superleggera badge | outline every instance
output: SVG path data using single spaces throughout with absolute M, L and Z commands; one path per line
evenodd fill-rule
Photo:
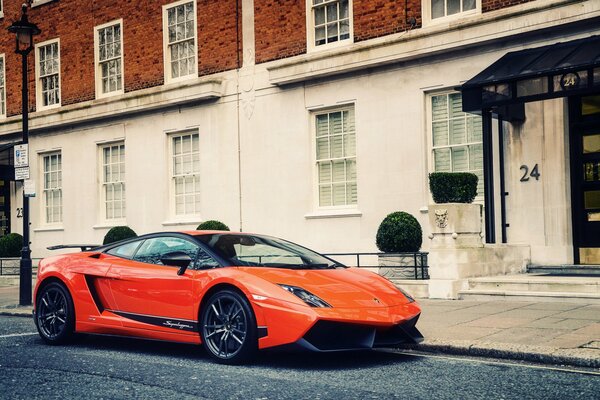
M 164 325 L 171 328 L 186 329 L 184 328 L 193 329 L 193 326 L 181 323 L 182 322 L 178 322 L 166 321 L 162 324 Z
M 376 298 L 373 298 L 373 299 L 376 303 L 380 303 L 380 300 Z

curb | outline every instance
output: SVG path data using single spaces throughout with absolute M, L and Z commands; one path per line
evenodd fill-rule
M 523 345 L 503 343 L 479 342 L 455 341 L 445 341 L 433 339 L 417 345 L 413 345 L 403 346 L 402 349 L 406 349 L 430 353 L 460 355 L 495 358 L 555 365 L 565 365 L 589 368 L 600 368 L 600 351 L 593 349 L 580 348 L 572 349 L 563 349 L 539 346 Z
M 32 318 L 32 308 L 2 308 L 4 309 L 0 309 L 0 316 L 25 317 L 28 318 Z

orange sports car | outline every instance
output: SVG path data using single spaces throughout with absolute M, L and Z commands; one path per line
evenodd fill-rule
M 216 231 L 189 231 L 150 234 L 95 248 L 82 246 L 82 252 L 51 257 L 40 262 L 34 296 L 34 318 L 40 337 L 49 344 L 65 343 L 78 333 L 109 334 L 198 344 L 202 343 L 210 356 L 221 363 L 239 363 L 249 360 L 261 348 L 302 348 L 321 352 L 395 346 L 402 343 L 416 343 L 424 339 L 415 326 L 420 313 L 419 305 L 408 294 L 377 274 L 357 268 L 349 268 L 313 251 L 285 240 L 262 235 Z

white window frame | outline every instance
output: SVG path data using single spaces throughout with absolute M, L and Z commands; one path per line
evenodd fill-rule
M 163 16 L 163 53 L 164 75 L 164 79 L 166 84 L 189 80 L 198 77 L 198 59 L 199 61 L 198 52 L 198 17 L 196 0 L 181 0 L 173 3 L 166 4 L 162 6 Z M 168 10 L 172 8 L 187 3 L 193 3 L 194 15 L 194 45 L 195 53 L 194 57 L 195 67 L 195 72 L 191 74 L 174 78 L 171 77 L 171 58 L 168 34 Z
M 329 215 L 336 215 L 336 211 L 357 211 L 359 204 L 358 153 L 358 142 L 356 108 L 353 102 L 348 104 L 341 104 L 337 106 L 325 107 L 310 110 L 312 153 L 311 157 L 312 161 L 313 175 L 313 198 L 314 210 L 318 210 L 316 214 L 310 214 L 309 217 L 315 217 Z M 353 109 L 354 115 L 355 155 L 348 157 L 343 157 L 343 160 L 353 158 L 355 162 L 356 172 L 357 202 L 352 204 L 321 206 L 320 201 L 319 161 L 317 159 L 317 134 L 316 121 L 318 115 L 328 114 L 338 112 L 348 111 Z
M 126 219 L 126 213 L 127 209 L 126 205 L 127 201 L 126 182 L 126 171 L 125 176 L 122 180 L 114 181 L 105 181 L 105 167 L 108 165 L 104 163 L 104 153 L 105 149 L 123 146 L 124 157 L 126 157 L 126 149 L 124 140 L 120 140 L 118 141 L 106 142 L 98 145 L 99 169 L 99 190 L 100 196 L 97 197 L 101 200 L 99 212 L 101 222 L 107 224 L 116 224 L 118 222 L 124 222 Z M 110 218 L 107 214 L 107 187 L 116 184 L 122 184 L 122 201 L 124 202 L 121 216 Z M 118 166 L 120 172 L 121 162 L 117 162 Z M 123 162 L 123 168 L 126 164 L 125 160 Z
M 2 81 L 4 86 L 0 86 L 0 119 L 6 118 L 7 114 L 7 104 L 6 99 L 7 101 L 6 90 L 6 73 L 5 75 L 6 67 L 6 58 L 3 52 L 0 56 L 0 60 L 2 60 L 2 69 L 0 72 Z M 2 104 L 4 105 L 2 108 Z
M 202 204 L 196 205 L 195 202 L 193 212 L 177 213 L 177 196 L 176 181 L 178 177 L 183 177 L 188 176 L 197 177 L 199 181 L 198 184 L 201 188 L 201 150 L 199 129 L 194 128 L 168 132 L 167 137 L 168 143 L 167 147 L 168 151 L 169 175 L 169 195 L 170 213 L 174 220 L 198 221 L 202 220 L 201 213 Z M 174 139 L 177 137 L 192 136 L 194 135 L 198 136 L 198 148 L 196 152 L 198 155 L 198 168 L 191 173 L 175 175 L 175 168 Z M 197 189 L 194 193 L 194 196 L 202 195 L 201 189 Z M 192 147 L 192 157 L 195 152 Z M 192 158 L 192 163 L 194 162 Z M 192 144 L 193 147 L 193 139 Z
M 461 12 L 458 13 L 437 18 L 432 18 L 432 9 L 431 4 L 432 0 L 422 0 L 422 11 L 423 25 L 426 26 L 438 24 L 440 23 L 445 24 L 451 23 L 451 22 L 481 14 L 481 0 L 475 0 L 476 4 L 475 9 Z
M 315 45 L 315 29 L 313 7 L 313 0 L 306 0 L 306 18 L 307 40 L 307 52 L 321 51 L 339 47 L 348 46 L 354 42 L 353 19 L 353 0 L 348 0 L 349 14 L 349 38 L 330 43 L 328 43 L 321 45 Z M 325 0 L 326 3 L 338 2 L 340 0 Z
M 35 45 L 35 66 L 36 88 L 36 110 L 40 111 L 52 109 L 60 107 L 62 102 L 62 93 L 61 70 L 61 63 L 60 38 L 49 40 Z M 40 72 L 39 57 L 39 48 L 47 46 L 52 44 L 57 42 L 58 54 L 58 88 L 59 102 L 55 104 L 44 106 L 42 96 L 42 88 Z
M 123 29 L 123 19 L 117 19 L 95 27 L 94 30 L 94 44 L 95 66 L 95 82 L 96 98 L 108 97 L 125 93 L 124 92 L 125 80 L 124 55 L 124 42 L 123 38 L 124 34 Z M 100 45 L 98 35 L 101 30 L 111 27 L 119 24 L 120 30 L 120 44 L 121 52 L 120 50 L 121 72 L 121 89 L 104 93 L 102 82 L 103 78 L 102 73 L 102 66 L 100 60 Z M 117 57 L 112 58 L 117 60 Z
M 427 164 L 429 173 L 436 172 L 435 167 L 435 163 L 434 150 L 437 148 L 448 148 L 481 144 L 483 145 L 482 141 L 480 142 L 467 142 L 459 144 L 451 145 L 434 146 L 433 130 L 432 97 L 444 95 L 448 96 L 449 94 L 458 93 L 457 91 L 450 89 L 445 90 L 425 93 L 426 108 L 426 125 L 427 147 Z M 478 182 L 482 185 L 482 190 L 475 198 L 475 202 L 479 203 L 483 201 L 484 197 L 483 181 Z M 445 171 L 448 172 L 470 172 L 473 170 L 468 170 L 466 171 Z M 429 188 L 429 184 L 427 183 L 426 187 Z M 470 159 L 468 156 L 468 161 L 470 164 Z
M 42 153 L 39 153 L 40 159 L 41 160 L 40 167 L 42 201 L 40 203 L 41 207 L 42 219 L 45 225 L 55 226 L 58 225 L 62 225 L 64 218 L 64 204 L 63 181 L 62 170 L 63 172 L 63 165 L 62 150 L 59 149 Z M 60 218 L 57 220 L 49 220 L 47 211 L 48 209 L 48 192 L 56 192 L 57 190 L 60 194 Z M 59 171 L 60 177 L 60 185 L 55 188 L 45 188 L 45 174 Z M 59 155 L 61 160 L 61 166 L 59 170 L 55 171 L 46 171 L 45 166 L 45 161 L 46 157 L 56 156 Z M 53 200 L 54 196 L 52 196 Z

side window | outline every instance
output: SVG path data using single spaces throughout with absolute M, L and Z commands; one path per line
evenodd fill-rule
M 161 258 L 165 255 L 173 252 L 182 251 L 186 253 L 194 260 L 196 260 L 199 248 L 199 246 L 187 240 L 176 237 L 158 237 L 146 240 L 135 254 L 134 260 L 141 262 L 152 264 L 162 265 Z
M 135 251 L 140 245 L 141 241 L 133 241 L 135 242 L 128 243 L 111 249 L 107 251 L 107 255 L 108 254 L 124 258 L 132 258 Z
M 216 268 L 220 267 L 220 264 L 212 257 L 207 253 L 204 250 L 200 249 L 198 253 L 198 258 L 194 266 L 190 266 L 190 268 L 195 269 L 203 269 Z

